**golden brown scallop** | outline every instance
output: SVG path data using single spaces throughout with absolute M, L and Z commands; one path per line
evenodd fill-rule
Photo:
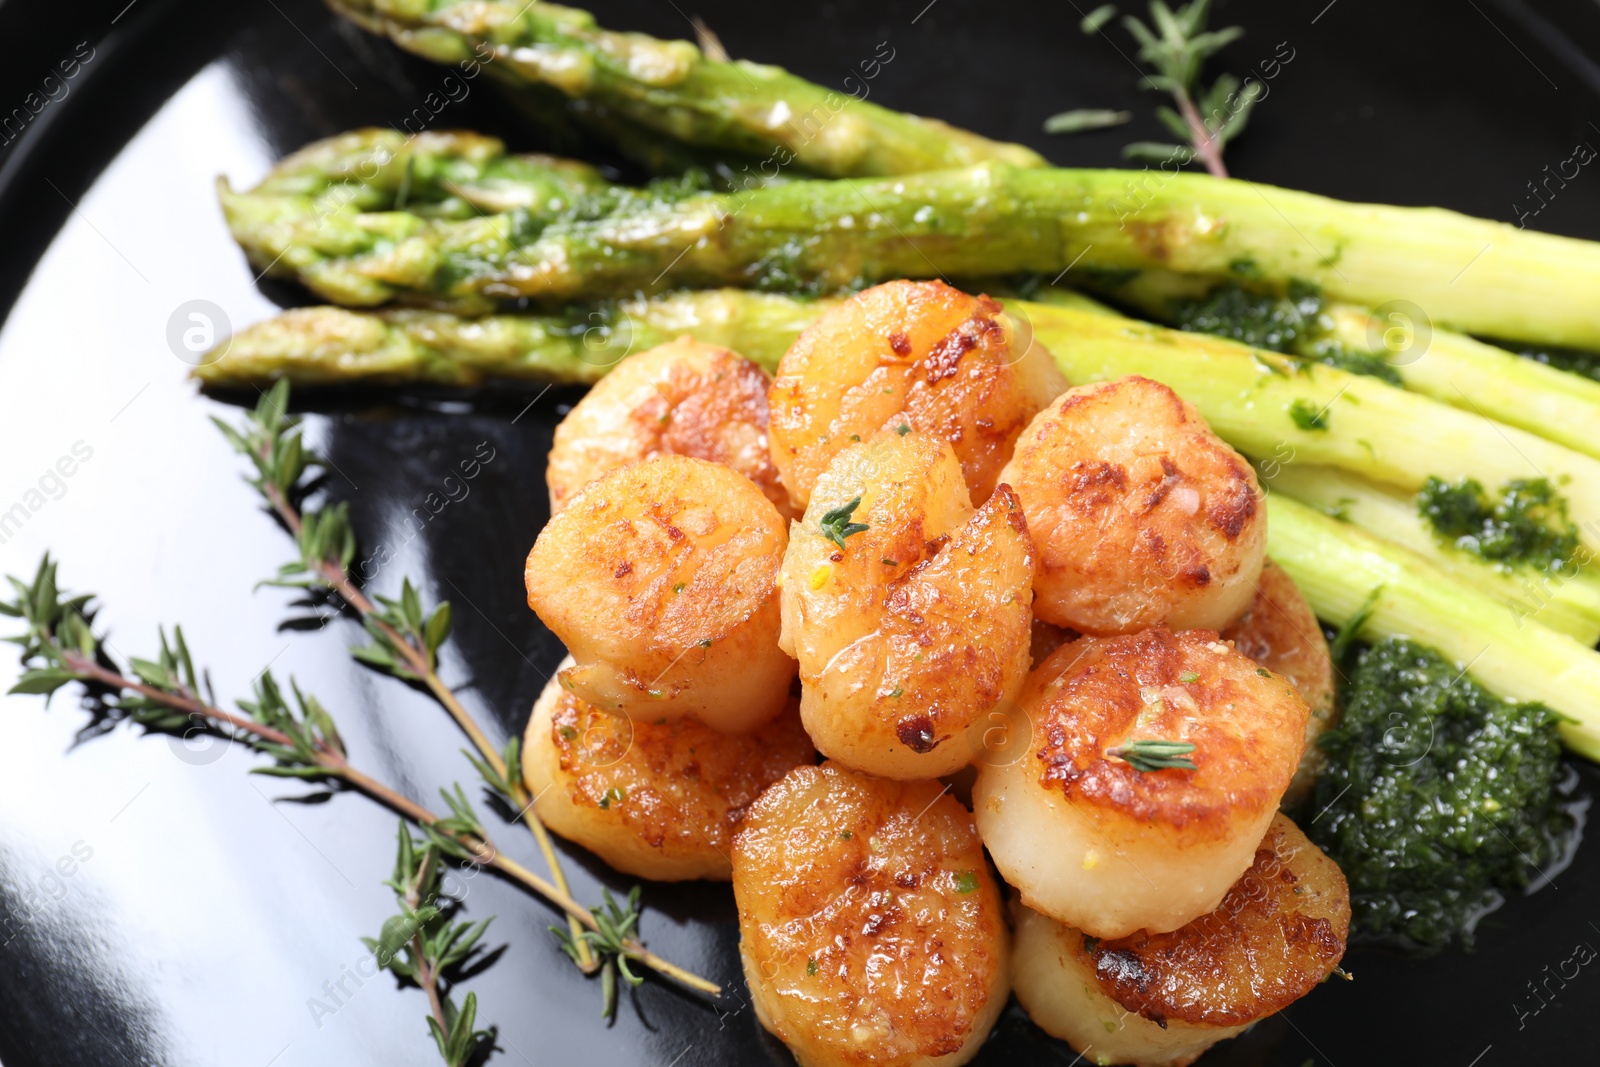
M 1213 911 L 1172 932 L 1152 935 L 1141 932 L 1118 940 L 1097 939 L 1024 907 L 1017 907 L 1013 976 L 1018 999 L 1041 1029 L 1070 1043 L 1091 1062 L 1156 1067 L 1186 1067 L 1214 1043 L 1294 1003 L 1326 978 L 1343 957 L 1351 914 L 1347 884 L 1340 870 L 1285 817 L 1278 814 L 1257 849 L 1252 864 Z
M 1223 643 L 1214 632 L 1155 629 L 1134 635 L 1080 639 L 1057 650 L 1031 674 L 1020 700 L 1030 724 L 1031 748 L 1019 758 L 981 761 L 973 793 L 975 818 L 996 865 L 1028 906 L 1098 937 L 1123 937 L 1137 930 L 1172 931 L 1214 908 L 1234 881 L 1246 870 L 1299 761 L 1308 709 L 1292 686 Z M 1155 764 L 1143 758 L 1151 741 L 1193 745 L 1181 758 L 1195 769 Z
M 1001 485 L 982 507 L 973 510 L 950 444 L 931 435 L 885 431 L 842 451 L 817 484 L 803 520 L 793 525 L 783 567 L 781 645 L 798 658 L 803 689 L 802 718 L 821 752 L 856 769 L 898 779 L 924 779 L 950 773 L 972 760 L 995 709 L 1010 705 L 1025 679 L 1029 664 L 1032 553 L 1021 511 L 1009 489 Z
M 796 663 L 778 647 L 780 611 L 777 577 L 787 543 L 785 524 L 774 506 L 751 481 L 725 465 L 681 456 L 660 456 L 612 471 L 586 486 L 545 526 L 528 557 L 525 575 L 529 604 L 572 654 L 576 664 L 560 673 L 563 685 L 590 704 L 648 722 L 691 715 L 714 728 L 735 733 L 774 719 L 787 703 Z
M 731 878 L 732 836 L 738 821 L 762 791 L 795 767 L 814 763 L 815 752 L 800 723 L 797 702 L 772 721 L 747 734 L 721 734 L 690 718 L 660 724 L 637 722 L 590 706 L 551 680 L 535 704 L 522 747 L 522 770 L 538 816 L 552 831 L 591 850 L 618 871 L 660 881 Z
M 983 1043 L 1008 997 L 1008 938 L 999 886 L 988 869 L 970 814 L 934 782 L 899 783 L 854 772 L 832 763 L 794 769 L 755 802 L 735 836 L 733 881 L 741 929 L 740 953 L 758 1020 L 789 1047 L 802 1067 L 954 1067 L 969 1060 Z
M 1286 795 L 1285 804 L 1294 804 L 1306 796 L 1326 761 L 1315 739 L 1336 721 L 1334 670 L 1327 641 L 1320 624 L 1306 599 L 1288 574 L 1268 559 L 1258 579 L 1255 596 L 1245 614 L 1220 635 L 1240 652 L 1294 685 L 1310 709 L 1304 754 Z
M 767 438 L 769 376 L 756 363 L 727 349 L 698 342 L 687 335 L 622 360 L 583 397 L 557 427 L 548 460 L 547 478 L 553 514 L 583 486 L 613 469 L 658 455 L 673 454 L 724 463 L 751 479 L 786 517 L 790 517 L 788 495 L 780 483 Z
M 918 430 L 941 437 L 953 444 L 974 505 L 988 499 L 1023 427 L 1067 385 L 1047 350 L 1033 339 L 1031 331 L 987 296 L 970 296 L 938 281 L 894 281 L 868 289 L 828 310 L 798 338 L 781 361 L 770 394 L 772 454 L 797 511 L 808 505 L 812 488 L 840 450 L 898 419 Z
M 1193 408 L 1162 383 L 1132 376 L 1070 389 L 1036 417 L 1022 435 L 1000 476 L 1020 497 L 1038 555 L 1034 611 L 1043 620 L 1089 634 L 1133 633 L 1159 624 L 1178 629 L 1227 627 L 1247 608 L 1264 558 L 1267 521 L 1254 471 L 1242 456 L 1217 437 Z

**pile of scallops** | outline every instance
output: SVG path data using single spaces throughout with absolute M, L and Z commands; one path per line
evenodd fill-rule
M 757 1017 L 805 1066 L 963 1064 L 978 1052 L 1013 991 L 1034 1022 L 1096 1064 L 1182 1065 L 1309 992 L 1339 965 L 1351 915 L 1344 876 L 1278 808 L 1315 775 L 1313 739 L 1332 713 L 1332 667 L 1319 625 L 1294 584 L 1265 558 L 1266 513 L 1253 469 L 1167 386 L 1138 376 L 1068 388 L 1049 353 L 998 302 L 935 282 L 893 282 L 835 305 L 787 351 L 774 378 L 740 355 L 685 338 L 621 361 L 557 427 L 547 473 L 553 514 L 526 560 L 528 603 L 571 653 L 535 706 L 524 745 L 523 771 L 544 823 L 626 873 L 657 880 L 732 879 L 739 914 L 742 961 Z

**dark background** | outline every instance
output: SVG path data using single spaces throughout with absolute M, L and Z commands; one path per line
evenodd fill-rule
M 349 662 L 343 647 L 362 640 L 353 622 L 312 623 L 291 594 L 251 589 L 289 555 L 289 544 L 256 509 L 207 413 L 234 417 L 233 398 L 197 397 L 161 335 L 168 313 L 188 297 L 216 298 L 240 326 L 304 295 L 283 286 L 256 290 L 204 184 L 249 147 L 264 160 L 353 125 L 398 123 L 444 73 L 339 23 L 312 0 L 244 2 L 0 0 L 0 116 L 16 105 L 84 41 L 96 50 L 64 97 L 0 150 L 0 315 L 0 509 L 7 507 L 76 439 L 97 450 L 69 490 L 0 549 L 5 572 L 28 573 L 46 546 L 63 558 L 62 583 L 106 595 L 102 622 L 119 651 L 149 655 L 158 621 L 181 621 L 226 699 L 266 666 L 298 677 L 336 712 L 357 761 L 420 797 L 469 774 L 450 724 L 424 699 Z M 87 720 L 64 690 L 46 713 L 38 697 L 5 698 L 0 728 L 0 1063 L 34 1065 L 433 1063 L 421 995 L 380 975 L 319 1020 L 309 1010 L 390 911 L 393 820 L 359 797 L 318 798 L 284 782 L 249 777 L 247 752 L 81 730 Z M 1210 68 L 1245 75 L 1287 43 L 1294 53 L 1228 158 L 1234 174 L 1350 199 L 1438 205 L 1506 221 L 1533 205 L 1526 188 L 1585 141 L 1600 148 L 1600 3 L 1503 0 L 1244 2 L 1221 2 L 1212 23 L 1248 29 Z M 522 603 L 521 561 L 546 516 L 541 471 L 551 431 L 572 393 L 316 397 L 310 433 L 337 467 L 328 491 L 350 502 L 363 544 L 397 550 L 374 587 L 392 593 L 404 572 L 455 606 L 456 630 L 444 671 L 494 733 L 516 732 L 560 651 Z M 1167 139 L 1137 81 L 1126 33 L 1084 38 L 1074 3 L 901 2 L 778 6 L 711 0 L 613 0 L 594 8 L 606 26 L 687 37 L 687 15 L 702 15 L 734 55 L 774 63 L 834 87 L 885 41 L 895 50 L 870 99 L 1031 145 L 1064 165 L 1117 166 L 1125 141 Z M 1592 1061 L 1584 1011 L 1600 1004 L 1600 976 L 1587 970 L 1535 1001 L 1530 991 L 1585 942 L 1600 946 L 1600 853 L 1588 849 L 1536 896 L 1515 900 L 1483 922 L 1477 948 L 1418 962 L 1358 948 L 1346 960 L 1357 981 L 1331 985 L 1215 1053 L 1207 1064 L 1491 1064 Z M 470 985 L 502 1037 L 495 1063 L 788 1063 L 744 1007 L 731 896 L 725 886 L 647 887 L 644 933 L 652 946 L 733 990 L 715 1009 L 652 981 L 625 1003 L 614 1027 L 600 1022 L 598 987 L 579 979 L 543 931 L 551 911 L 485 876 L 467 886 L 469 915 L 499 915 L 489 941 L 506 952 Z M 1530 223 L 1537 229 L 1600 239 L 1600 176 L 1585 170 Z M 520 149 L 547 147 L 480 83 L 438 121 L 499 134 Z M 408 540 L 402 518 L 485 441 L 496 454 L 465 497 Z M 1071 1050 L 1042 1037 L 1013 1006 L 979 1062 L 1072 1063 Z M 1133 125 L 1068 139 L 1040 133 L 1045 116 L 1073 107 L 1130 108 Z M 568 847 L 581 899 L 627 883 Z M 505 827 L 496 836 L 537 867 L 527 836 Z

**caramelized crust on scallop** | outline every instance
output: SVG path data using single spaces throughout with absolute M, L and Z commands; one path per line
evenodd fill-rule
M 1210 631 L 1173 632 L 1160 628 L 1133 635 L 1105 638 L 1084 637 L 1058 649 L 1032 672 L 1020 698 L 1028 744 L 1007 745 L 981 759 L 973 791 L 974 815 L 996 865 L 1030 908 L 1098 937 L 1123 937 L 1138 930 L 1171 931 L 1212 909 L 1247 867 L 1300 758 L 1308 709 L 1290 684 L 1245 658 Z M 1194 750 L 1180 754 L 1193 768 L 1140 761 L 1139 742 L 1187 742 Z
M 1013 978 L 1018 1000 L 1041 1029 L 1070 1043 L 1088 1060 L 1148 1067 L 1187 1067 L 1215 1043 L 1288 1006 L 1328 976 L 1343 955 L 1350 916 L 1348 891 L 1342 873 L 1285 816 L 1277 815 L 1244 875 L 1232 886 L 1217 909 L 1170 933 L 1101 941 L 1025 907 L 1016 906 Z
M 622 360 L 581 399 L 556 429 L 546 471 L 553 514 L 579 489 L 610 470 L 661 454 L 675 454 L 726 464 L 752 480 L 786 517 L 790 516 L 788 494 L 779 481 L 767 438 L 769 376 L 756 363 L 725 348 L 704 344 L 685 336 Z
M 1278 804 L 1301 752 L 1307 708 L 1288 680 L 1268 674 L 1207 631 L 1174 632 L 1161 628 L 1119 638 L 1083 638 L 1056 651 L 1037 673 L 1041 711 L 1037 736 L 1040 781 L 1071 798 L 1127 818 L 1164 824 L 1189 839 L 1202 840 L 1223 835 L 1241 812 L 1269 811 Z M 1188 741 L 1196 748 L 1187 758 L 1198 769 L 1147 773 L 1109 751 L 1143 739 Z
M 777 576 L 788 541 L 784 520 L 751 481 L 724 465 L 680 456 L 659 456 L 609 472 L 584 488 L 544 527 L 527 559 L 526 576 L 529 604 L 569 650 L 577 664 L 560 673 L 564 685 L 587 702 L 646 721 L 692 715 L 716 729 L 747 730 L 776 716 L 787 702 L 795 664 L 778 646 L 780 611 Z
M 734 840 L 734 889 L 740 917 L 742 960 L 758 1017 L 808 1067 L 843 1065 L 957 1065 L 975 1055 L 1004 1004 L 1008 993 L 1008 937 L 998 885 L 990 873 L 970 814 L 934 782 L 900 783 L 852 772 L 832 763 L 793 770 L 752 805 Z
M 955 448 L 974 505 L 988 498 L 1019 434 L 1034 415 L 1067 386 L 1052 358 L 1027 327 L 1002 311 L 999 303 L 985 296 L 969 296 L 939 281 L 894 281 L 868 289 L 831 309 L 800 335 L 781 362 L 770 394 L 772 454 L 797 510 L 806 507 L 814 484 L 840 450 L 896 420 L 949 441 Z
M 1129 633 L 1161 624 L 1177 629 L 1225 627 L 1246 609 L 1265 554 L 1266 517 L 1254 471 L 1241 456 L 1216 436 L 1193 408 L 1162 383 L 1134 376 L 1070 389 L 1036 417 L 1017 442 L 1015 453 L 999 476 L 1020 495 L 1038 553 L 1035 613 L 1048 622 L 1092 634 Z
M 1176 931 L 1079 944 L 1092 960 L 1102 992 L 1128 1009 L 1157 1024 L 1173 1019 L 1213 1026 L 1237 1026 L 1279 1011 L 1305 995 L 1328 976 L 1344 955 L 1351 913 L 1348 886 L 1337 864 L 1311 843 L 1292 821 L 1280 814 L 1275 817 L 1249 868 L 1227 893 L 1218 908 Z
M 793 527 L 783 567 L 783 646 L 797 657 L 804 686 L 801 716 L 821 752 L 854 768 L 899 779 L 929 778 L 951 772 L 971 761 L 994 709 L 1013 700 L 1027 675 L 1032 571 L 1031 547 L 1020 508 L 1008 487 L 1002 485 L 974 514 L 951 446 L 932 435 L 886 431 L 843 451 L 818 483 L 804 519 Z M 825 534 L 826 515 L 854 503 L 843 545 Z
M 1301 764 L 1287 792 L 1286 803 L 1293 803 L 1306 795 L 1326 760 L 1315 739 L 1336 720 L 1334 670 L 1327 641 L 1312 608 L 1288 574 L 1268 559 L 1256 584 L 1256 594 L 1245 614 L 1220 636 L 1233 644 L 1238 651 L 1293 684 L 1310 709 Z
M 762 791 L 794 767 L 813 763 L 816 754 L 801 725 L 796 702 L 775 720 L 747 734 L 721 734 L 690 718 L 658 724 L 633 721 L 586 704 L 552 680 L 537 701 L 524 738 L 522 768 L 539 818 L 554 832 L 591 850 L 619 871 L 656 880 L 731 878 L 732 835 L 739 819 Z

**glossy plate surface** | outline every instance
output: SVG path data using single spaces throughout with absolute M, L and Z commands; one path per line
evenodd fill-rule
M 0 512 L 23 502 L 29 517 L 0 538 L 0 570 L 28 574 L 47 547 L 60 557 L 63 585 L 103 596 L 100 623 L 118 653 L 150 655 L 159 623 L 181 622 L 224 699 L 243 693 L 263 668 L 295 677 L 336 713 L 356 761 L 420 798 L 469 773 L 457 734 L 430 701 L 349 661 L 361 628 L 347 619 L 324 620 L 286 591 L 254 587 L 290 556 L 290 542 L 261 511 L 209 416 L 237 417 L 236 397 L 199 397 L 167 339 L 170 319 L 186 301 L 208 300 L 241 326 L 305 295 L 259 285 L 227 236 L 211 188 L 219 173 L 248 186 L 283 152 L 355 125 L 402 125 L 448 74 L 342 25 L 312 0 L 120 0 L 70 4 L 0 2 L 0 119 L 41 91 L 55 97 L 0 140 Z M 351 978 L 390 906 L 395 819 L 358 796 L 329 797 L 246 772 L 258 761 L 241 748 L 90 729 L 68 689 L 46 711 L 38 697 L 6 697 L 0 720 L 0 1057 L 8 1067 L 146 1064 L 244 1067 L 438 1063 L 423 1026 L 424 998 L 387 977 Z M 1215 68 L 1244 73 L 1291 52 L 1230 161 L 1238 176 L 1350 198 L 1446 206 L 1545 229 L 1600 239 L 1600 175 L 1584 172 L 1534 201 L 1528 187 L 1600 137 L 1600 8 L 1589 2 L 1234 2 L 1215 21 L 1248 27 Z M 442 669 L 495 734 L 516 733 L 561 650 L 523 604 L 521 562 L 547 515 L 542 470 L 553 427 L 577 394 L 537 388 L 489 395 L 348 395 L 311 399 L 311 436 L 335 465 L 328 490 L 350 504 L 377 592 L 393 593 L 405 573 L 454 606 L 456 627 Z M 1060 163 L 1116 166 L 1125 140 L 1162 139 L 1122 35 L 1082 37 L 1073 3 L 952 0 L 808 5 L 612 0 L 595 8 L 605 25 L 676 37 L 690 34 L 684 13 L 703 16 L 735 55 L 775 62 L 835 87 L 886 44 L 894 56 L 870 83 L 872 99 L 1034 145 Z M 1207 1064 L 1442 1064 L 1588 1062 L 1599 976 L 1577 963 L 1600 946 L 1600 850 L 1589 848 L 1534 897 L 1514 900 L 1482 923 L 1477 949 L 1419 962 L 1356 949 L 1345 962 L 1358 980 L 1333 984 L 1206 1059 Z M 469 985 L 499 1032 L 498 1064 L 745 1064 L 790 1062 L 783 1048 L 761 1034 L 742 995 L 731 894 L 725 886 L 647 887 L 644 933 L 653 948 L 730 988 L 713 1008 L 653 981 L 625 1000 L 615 1026 L 600 1022 L 598 986 L 578 979 L 545 930 L 553 912 L 485 875 L 459 883 L 473 917 L 499 915 L 488 940 L 505 951 Z M 543 144 L 478 82 L 428 123 L 483 129 L 530 150 Z M 980 1058 L 982 1064 L 1074 1062 L 1012 1007 Z M 1064 140 L 1038 132 L 1045 116 L 1070 107 L 1129 107 L 1139 118 L 1123 129 Z M 577 848 L 566 848 L 580 899 L 627 884 Z M 537 867 L 531 840 L 507 827 L 508 850 Z M 52 67 L 77 58 L 73 78 L 46 84 Z

